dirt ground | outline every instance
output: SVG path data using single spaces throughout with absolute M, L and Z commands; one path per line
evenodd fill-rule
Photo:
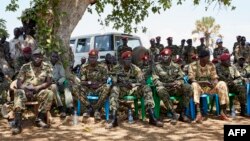
M 208 119 L 201 124 L 194 123 L 188 124 L 189 123 L 178 122 L 177 125 L 172 125 L 165 120 L 163 120 L 164 124 L 164 128 L 159 128 L 149 125 L 147 121 L 137 120 L 134 124 L 130 124 L 125 120 L 119 122 L 119 127 L 109 130 L 105 130 L 105 122 L 104 120 L 98 123 L 95 123 L 93 118 L 89 118 L 88 122 L 87 124 L 81 123 L 81 117 L 79 117 L 78 125 L 74 126 L 69 123 L 69 122 L 62 125 L 59 117 L 54 117 L 53 119 L 55 123 L 53 123 L 50 129 L 43 129 L 35 127 L 33 123 L 34 119 L 25 119 L 23 123 L 23 130 L 21 134 L 13 136 L 11 133 L 10 128 L 8 124 L 6 119 L 0 118 L 0 141 L 12 141 L 17 140 L 24 141 L 28 140 L 51 141 L 57 140 L 60 141 L 76 141 L 81 140 L 94 141 L 98 140 L 102 141 L 109 140 L 120 140 L 118 141 L 128 140 L 158 141 L 162 140 L 167 141 L 178 140 L 203 141 L 207 140 L 212 141 L 219 140 L 223 140 L 223 126 L 226 124 L 241 124 L 245 125 L 250 124 L 250 118 L 238 116 L 230 122 L 224 121 L 219 120 L 217 116 L 210 115 Z

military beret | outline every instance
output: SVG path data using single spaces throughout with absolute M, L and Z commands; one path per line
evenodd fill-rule
M 216 40 L 216 43 L 222 43 L 223 42 L 221 38 L 220 38 Z
M 42 50 L 39 48 L 35 48 L 37 49 L 33 50 L 32 54 L 42 54 Z
M 123 36 L 122 39 L 123 40 L 128 40 L 128 37 Z
M 98 50 L 93 49 L 89 51 L 89 56 L 97 56 L 98 54 Z
M 203 58 L 209 56 L 210 56 L 210 54 L 208 50 L 201 50 L 199 54 L 199 58 Z
M 218 64 L 218 59 L 214 58 L 212 61 L 212 63 L 216 64 L 217 62 Z
M 173 40 L 173 37 L 168 37 L 167 40 Z
M 193 54 L 191 58 L 193 60 L 194 60 L 198 59 L 197 55 Z
M 181 42 L 185 42 L 187 40 L 183 39 L 182 38 Z
M 160 53 L 162 55 L 171 55 L 172 54 L 172 50 L 168 48 L 163 49 Z
M 161 39 L 161 37 L 159 36 L 157 36 L 156 39 Z
M 204 40 L 206 38 L 202 37 L 201 36 L 200 40 Z
M 152 38 L 151 37 L 150 42 L 155 42 L 155 40 L 156 39 Z
M 180 63 L 184 60 L 183 59 L 179 57 L 180 58 L 175 59 L 174 63 L 175 62 L 176 63 Z
M 32 51 L 31 47 L 28 46 L 28 47 L 23 48 L 22 51 L 24 53 L 32 53 Z
M 188 43 L 192 42 L 192 39 L 188 39 L 186 42 Z
M 149 56 L 146 54 L 142 56 L 141 59 L 141 60 L 146 61 L 144 60 L 149 60 Z
M 132 52 L 130 51 L 126 51 L 122 53 L 121 58 L 124 59 L 128 58 L 132 56 Z
M 228 53 L 223 53 L 220 57 L 221 62 L 222 61 L 225 61 L 230 60 L 230 54 Z

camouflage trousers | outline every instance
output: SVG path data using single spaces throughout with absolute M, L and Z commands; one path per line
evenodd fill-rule
M 228 89 L 227 85 L 224 81 L 220 81 L 215 85 L 216 86 L 212 89 L 206 88 L 208 87 L 202 88 L 197 82 L 193 82 L 192 85 L 193 90 L 194 94 L 194 102 L 199 104 L 200 102 L 200 96 L 205 93 L 208 94 L 218 94 L 219 98 L 220 104 L 221 105 L 229 104 Z
M 0 102 L 1 100 L 6 101 L 7 99 L 7 91 L 9 88 L 10 83 L 7 81 L 2 81 L 4 82 L 0 82 Z
M 146 85 L 138 87 L 138 86 L 131 89 L 124 87 L 113 86 L 111 90 L 110 101 L 110 110 L 118 110 L 119 106 L 119 99 L 123 99 L 123 97 L 129 95 L 133 95 L 137 97 L 138 98 L 143 97 L 145 102 L 146 108 L 146 109 L 150 108 L 154 108 L 154 103 L 152 93 L 152 91 L 150 87 Z
M 53 103 L 53 95 L 54 95 L 52 91 L 48 89 L 44 89 L 35 94 L 34 95 L 34 99 L 33 97 L 32 101 L 38 101 L 39 105 L 38 112 L 45 113 L 51 109 L 52 101 Z M 25 108 L 25 102 L 29 101 L 26 95 L 24 90 L 20 89 L 18 89 L 15 91 L 14 102 L 14 110 L 24 110 Z
M 238 100 L 240 103 L 241 104 L 245 105 L 246 101 L 246 88 L 244 86 L 240 85 L 237 85 L 233 84 L 235 85 L 230 85 L 228 86 L 229 90 L 229 92 L 234 93 L 235 93 L 237 98 L 238 98 Z
M 57 106 L 62 106 L 64 105 L 62 101 L 62 97 L 64 96 L 64 101 L 67 108 L 69 108 L 73 107 L 73 99 L 71 91 L 68 85 L 68 84 L 63 85 L 65 84 L 60 85 L 56 84 L 52 84 L 50 88 L 53 92 L 54 94 L 54 98 L 56 102 Z
M 191 85 L 187 84 L 183 84 L 179 87 L 181 88 L 175 88 L 169 89 L 165 87 L 164 86 L 159 84 L 159 85 L 156 86 L 157 91 L 158 95 L 168 109 L 173 109 L 173 103 L 170 99 L 170 96 L 180 96 L 182 100 L 180 101 L 180 105 L 179 105 L 181 109 L 190 107 L 189 106 L 189 101 L 190 99 L 193 95 L 193 93 Z
M 81 86 L 76 87 L 75 85 L 73 88 L 73 95 L 81 101 L 84 106 L 88 106 L 91 105 L 95 110 L 101 108 L 103 105 L 105 101 L 108 97 L 110 92 L 110 85 L 106 84 L 103 85 L 97 89 L 91 89 L 85 86 L 79 87 Z M 87 98 L 87 96 L 91 95 L 94 95 L 98 96 L 98 101 L 94 103 L 88 102 L 90 101 Z M 78 89 L 80 90 L 77 90 Z

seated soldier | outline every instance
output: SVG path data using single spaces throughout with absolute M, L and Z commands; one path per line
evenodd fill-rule
M 52 65 L 53 69 L 52 73 L 53 83 L 51 86 L 51 90 L 54 92 L 56 101 L 58 108 L 61 113 L 60 117 L 63 118 L 67 117 L 66 116 L 66 111 L 67 111 L 68 114 L 72 114 L 72 116 L 74 112 L 73 103 L 73 98 L 71 92 L 69 88 L 69 84 L 67 80 L 66 79 L 65 71 L 63 66 L 59 61 L 59 56 L 57 52 L 52 52 L 50 61 Z M 64 104 L 63 104 L 61 97 L 63 95 L 59 95 L 63 93 L 64 94 L 64 98 L 65 104 Z M 67 106 L 66 107 L 66 109 L 65 109 L 64 105 Z
M 17 77 L 17 89 L 15 93 L 14 104 L 15 120 L 15 124 L 12 128 L 12 133 L 14 134 L 18 134 L 21 132 L 22 128 L 22 123 L 21 125 L 22 117 L 22 113 L 25 108 L 25 102 L 27 101 L 31 101 L 36 100 L 39 102 L 39 106 L 37 118 L 36 118 L 35 122 L 38 127 L 48 128 L 49 126 L 44 122 L 46 117 L 46 113 L 51 110 L 50 109 L 52 104 L 53 98 L 53 92 L 48 89 L 48 88 L 51 84 L 51 82 L 52 74 L 50 65 L 44 62 L 43 60 L 43 56 L 40 49 L 38 48 L 32 52 L 32 62 L 26 64 L 22 66 Z
M 110 87 L 106 82 L 108 76 L 107 75 L 107 68 L 102 64 L 97 61 L 98 59 L 98 51 L 93 49 L 89 53 L 88 63 L 82 66 L 80 72 L 81 83 L 80 94 L 77 95 L 77 97 L 83 104 L 83 105 L 87 107 L 87 109 L 83 115 L 83 120 L 85 121 L 94 111 L 94 117 L 96 121 L 97 121 L 101 120 L 101 116 L 100 111 L 104 103 L 108 96 L 110 91 Z M 88 95 L 98 95 L 99 97 L 97 102 L 95 103 L 90 103 L 87 98 Z
M 152 92 L 149 86 L 146 85 L 145 82 L 143 74 L 140 68 L 139 68 L 131 63 L 132 57 L 132 53 L 131 51 L 127 51 L 122 53 L 121 57 L 122 61 L 122 64 L 119 64 L 114 67 L 112 71 L 113 76 L 112 77 L 113 82 L 113 86 L 111 90 L 110 101 L 110 108 L 112 112 L 112 120 L 111 122 L 107 124 L 106 128 L 109 129 L 118 126 L 117 115 L 117 111 L 119 107 L 119 99 L 122 99 L 124 96 L 129 95 L 134 95 L 138 97 L 144 97 L 146 108 L 149 115 L 149 124 L 156 125 L 154 126 L 162 127 L 163 123 L 159 121 L 155 118 L 153 110 L 154 106 L 153 98 L 152 96 Z
M 199 60 L 192 63 L 189 66 L 188 74 L 190 82 L 191 82 L 194 94 L 194 101 L 196 105 L 197 111 L 196 122 L 200 122 L 202 121 L 202 117 L 200 107 L 200 96 L 205 93 L 206 94 L 218 94 L 219 96 L 221 110 L 220 114 L 220 118 L 223 120 L 229 120 L 229 119 L 224 112 L 226 109 L 229 102 L 228 91 L 227 84 L 223 81 L 218 81 L 218 76 L 216 70 L 215 65 L 213 64 L 209 61 L 210 57 L 210 55 L 209 51 L 205 50 L 201 50 L 199 56 Z
M 229 90 L 229 92 L 234 93 L 236 94 L 240 103 L 241 111 L 240 115 L 243 116 L 245 115 L 245 111 L 246 105 L 245 106 L 246 100 L 246 90 L 243 84 L 243 78 L 240 74 L 236 67 L 230 63 L 230 54 L 228 53 L 223 53 L 220 57 L 221 64 L 220 62 L 216 67 L 217 72 L 219 77 L 219 80 L 224 81 L 226 82 Z
M 80 76 L 80 70 L 81 66 L 85 64 L 86 63 L 86 59 L 87 58 L 83 57 L 81 59 L 81 64 L 76 65 L 72 70 L 72 72 L 78 76 L 79 78 Z
M 182 99 L 181 104 L 180 102 L 181 115 L 181 119 L 185 122 L 190 122 L 189 118 L 185 115 L 185 109 L 189 107 L 189 99 L 193 96 L 193 92 L 191 86 L 188 84 L 184 84 L 184 73 L 181 69 L 178 64 L 174 63 L 171 56 L 172 52 L 169 48 L 165 48 L 165 49 L 161 51 L 162 60 L 163 61 L 155 65 L 155 72 L 153 76 L 154 83 L 156 87 L 159 96 L 163 101 L 166 107 L 172 111 L 173 117 L 172 122 L 175 123 L 178 118 L 178 117 L 173 107 L 173 103 L 170 99 L 170 95 L 176 96 L 176 95 L 181 97 Z
M 0 69 L 0 103 L 2 104 L 6 102 L 7 100 L 7 91 L 9 87 L 10 81 L 7 81 L 9 80 L 5 78 L 5 74 L 3 72 L 1 68 Z

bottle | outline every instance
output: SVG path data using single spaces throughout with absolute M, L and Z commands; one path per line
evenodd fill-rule
M 75 109 L 73 117 L 73 124 L 74 126 L 78 124 L 78 120 L 77 111 Z
M 235 106 L 233 104 L 231 112 L 231 117 L 234 118 L 236 117 Z
M 133 110 L 129 109 L 128 114 L 128 121 L 130 124 L 134 123 L 132 111 Z

